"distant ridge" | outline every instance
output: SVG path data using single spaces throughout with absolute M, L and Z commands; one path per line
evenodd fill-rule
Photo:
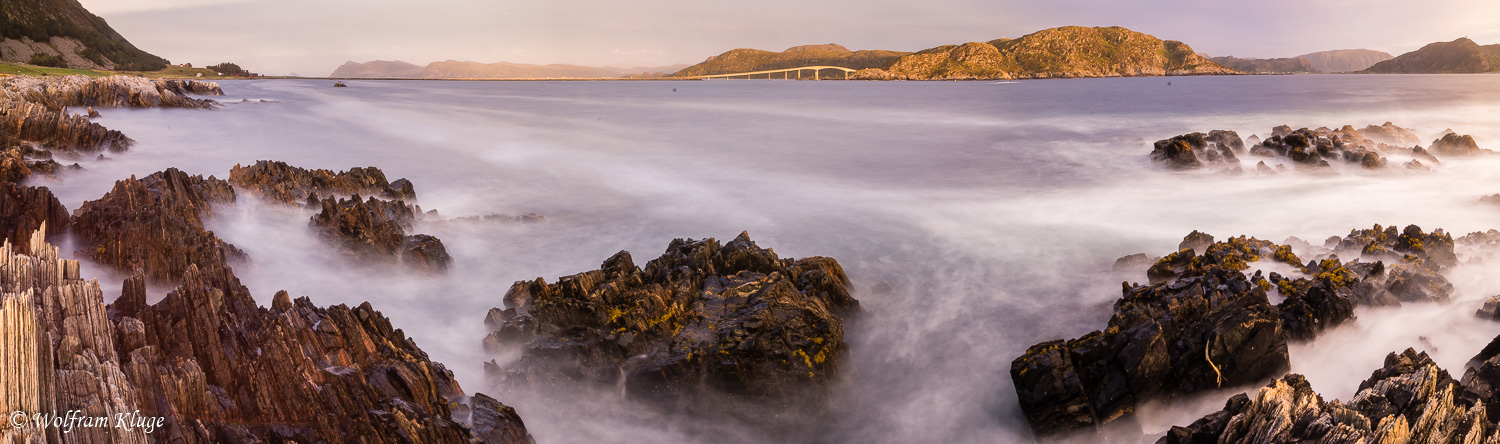
M 877 68 L 887 66 L 901 57 L 910 53 L 901 51 L 871 50 L 852 51 L 838 44 L 796 46 L 780 52 L 741 48 L 728 51 L 719 55 L 710 57 L 703 62 L 675 72 L 672 76 L 683 77 L 722 74 L 825 65 L 838 66 L 854 69 Z
M 562 64 L 544 65 L 522 64 L 501 62 L 489 63 L 450 60 L 431 63 L 423 66 L 401 61 L 377 61 L 363 63 L 350 61 L 338 67 L 329 77 L 342 78 L 413 78 L 446 79 L 468 78 L 473 79 L 560 78 L 615 78 L 623 75 L 636 77 L 647 76 L 660 76 L 687 65 L 678 65 L 663 67 L 636 67 L 626 68 L 606 67 L 602 68 Z
M 1277 58 L 1265 59 L 1239 58 L 1231 56 L 1211 57 L 1212 61 L 1228 68 L 1247 73 L 1315 73 L 1320 71 L 1307 60 L 1299 57 L 1295 58 Z
M 873 79 L 930 80 L 1051 78 L 1232 74 L 1239 73 L 1196 54 L 1189 45 L 1178 41 L 1162 40 L 1150 35 L 1119 27 L 1100 27 L 1092 28 L 1071 26 L 1043 30 L 1014 39 L 1002 39 L 936 47 L 901 57 L 886 68 L 860 71 L 852 78 Z
M 1383 61 L 1393 59 L 1392 55 L 1379 51 L 1364 49 L 1345 49 L 1316 52 L 1302 55 L 1297 57 L 1308 61 L 1317 71 L 1332 73 L 1361 71 Z
M 1451 42 L 1439 42 L 1429 44 L 1415 51 L 1409 52 L 1393 59 L 1378 63 L 1361 72 L 1368 73 L 1479 73 L 1500 72 L 1500 45 L 1482 46 L 1467 38 L 1460 38 Z

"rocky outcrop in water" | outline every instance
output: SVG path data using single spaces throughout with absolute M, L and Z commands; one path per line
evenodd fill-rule
M 496 330 L 483 343 L 492 350 L 522 346 L 520 358 L 502 369 L 490 367 L 507 387 L 534 385 L 621 384 L 629 397 L 652 400 L 688 400 L 705 393 L 725 393 L 798 409 L 822 405 L 847 349 L 844 339 L 844 321 L 859 312 L 859 303 L 850 295 L 850 284 L 838 262 L 831 258 L 780 259 L 771 249 L 760 248 L 744 233 L 725 245 L 716 240 L 674 240 L 663 255 L 641 268 L 623 251 L 605 260 L 600 269 L 564 277 L 551 284 L 542 279 L 518 282 L 504 295 L 505 310 L 494 309 L 486 323 Z
M 292 301 L 284 291 L 277 294 L 270 309 L 258 306 L 228 268 L 204 269 L 191 265 L 180 278 L 181 284 L 156 305 L 147 303 L 144 275 L 128 279 L 119 298 L 108 307 L 96 281 L 80 281 L 77 261 L 61 259 L 39 232 L 30 239 L 31 252 L 21 256 L 8 242 L 0 251 L 0 283 L 6 289 L 0 311 L 0 349 L 6 350 L 6 366 L 0 369 L 0 408 L 31 413 L 80 411 L 89 416 L 107 416 L 113 425 L 117 415 L 148 417 L 152 427 L 76 429 L 66 442 L 307 442 L 438 443 L 465 442 L 526 443 L 531 441 L 516 412 L 487 397 L 468 398 L 445 367 L 433 361 L 369 304 L 318 308 L 305 297 Z M 60 429 L 30 425 L 1 432 L 8 442 L 63 442 Z
M 1359 390 L 1350 400 L 1325 402 L 1301 375 L 1288 375 L 1255 392 L 1253 398 L 1240 393 L 1228 400 L 1223 410 L 1208 415 L 1185 427 L 1173 427 L 1158 444 L 1308 442 L 1331 443 L 1500 443 L 1500 429 L 1489 406 L 1500 400 L 1490 396 L 1490 376 L 1471 368 L 1460 383 L 1424 354 L 1408 348 L 1405 352 L 1388 354 L 1383 367 L 1360 384 Z
M 429 271 L 443 271 L 452 261 L 441 241 L 433 236 L 422 234 L 408 236 L 404 233 L 412 227 L 412 223 L 422 213 L 401 201 L 387 201 L 371 198 L 362 201 L 356 193 L 352 198 L 320 201 L 321 211 L 312 217 L 310 224 L 323 239 L 336 246 L 348 257 L 358 262 L 382 262 L 397 259 L 404 264 L 417 269 Z
M 1289 369 L 1286 341 L 1312 338 L 1322 331 L 1352 319 L 1355 306 L 1447 301 L 1452 286 L 1439 272 L 1456 263 L 1453 240 L 1439 229 L 1429 234 L 1414 225 L 1401 232 L 1378 225 L 1369 230 L 1353 230 L 1345 238 L 1332 238 L 1322 248 L 1302 247 L 1317 259 L 1304 262 L 1289 246 L 1241 236 L 1214 243 L 1213 237 L 1196 231 L 1185 238 L 1178 251 L 1160 259 L 1147 270 L 1148 285 L 1125 283 L 1107 328 L 1075 339 L 1050 341 L 1034 345 L 1012 362 L 1011 375 L 1022 410 L 1036 435 L 1046 438 L 1082 433 L 1129 417 L 1139 403 L 1253 382 Z M 1289 277 L 1257 270 L 1247 275 L 1255 262 L 1275 261 L 1298 269 L 1300 276 Z M 1284 299 L 1273 307 L 1267 293 L 1274 291 Z M 1338 256 L 1355 258 L 1344 262 Z
M 1480 154 L 1493 154 L 1493 151 L 1479 148 L 1473 137 L 1469 135 L 1461 135 L 1450 132 L 1445 134 L 1439 139 L 1435 140 L 1427 149 L 1430 152 L 1442 156 L 1468 156 Z
M 234 165 L 228 178 L 229 182 L 271 201 L 289 204 L 305 204 L 311 199 L 325 199 L 355 195 L 376 196 L 393 200 L 415 201 L 416 196 L 412 183 L 404 178 L 389 182 L 383 172 L 375 167 L 356 167 L 346 171 L 336 172 L 324 169 L 305 169 L 292 166 L 284 162 L 261 160 L 248 167 Z
M 115 187 L 99 200 L 85 202 L 73 217 L 73 232 L 82 243 L 83 249 L 74 253 L 126 272 L 140 271 L 153 280 L 180 280 L 194 264 L 201 269 L 223 268 L 231 260 L 244 259 L 243 252 L 218 238 L 204 227 L 203 219 L 213 216 L 213 205 L 234 203 L 235 193 L 227 182 L 211 177 L 189 176 L 173 167 L 140 179 L 132 178 L 116 182 Z
M 1263 140 L 1252 135 L 1248 152 L 1244 148 L 1245 143 L 1232 131 L 1215 130 L 1206 135 L 1194 133 L 1157 141 L 1150 156 L 1155 163 L 1176 170 L 1211 168 L 1221 172 L 1242 173 L 1241 160 L 1248 153 L 1248 159 L 1256 162 L 1255 171 L 1262 174 L 1275 174 L 1289 166 L 1302 171 L 1332 171 L 1333 165 L 1343 165 L 1366 170 L 1381 170 L 1395 168 L 1426 172 L 1439 163 L 1432 150 L 1440 149 L 1449 154 L 1461 152 L 1467 154 L 1476 151 L 1471 137 L 1466 144 L 1460 136 L 1446 137 L 1427 149 L 1416 145 L 1416 136 L 1410 131 L 1387 122 L 1380 126 L 1370 125 L 1360 131 L 1348 125 L 1336 130 L 1324 127 L 1315 129 L 1302 128 L 1294 130 L 1288 126 L 1279 126 L 1272 129 L 1270 136 Z M 1403 163 L 1389 160 L 1392 155 L 1410 159 Z M 1276 163 L 1275 169 L 1266 164 L 1267 160 Z

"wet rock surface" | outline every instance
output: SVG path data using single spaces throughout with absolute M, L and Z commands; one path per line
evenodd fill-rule
M 1194 169 L 1206 166 L 1223 164 L 1239 166 L 1237 155 L 1246 152 L 1243 140 L 1234 131 L 1215 130 L 1206 135 L 1202 133 L 1191 133 L 1155 142 L 1151 157 L 1154 162 L 1173 169 Z
M 289 204 L 305 204 L 311 199 L 319 200 L 351 196 L 356 194 L 394 200 L 415 201 L 416 195 L 412 183 L 404 178 L 388 182 L 384 173 L 376 167 L 352 168 L 347 171 L 336 172 L 324 169 L 305 169 L 289 165 L 285 162 L 260 160 L 248 167 L 237 165 L 230 170 L 229 182 L 271 201 Z
M 221 240 L 204 227 L 204 219 L 213 217 L 213 204 L 233 204 L 236 195 L 228 183 L 213 177 L 190 176 L 173 167 L 140 179 L 132 178 L 116 182 L 114 189 L 100 199 L 86 202 L 79 208 L 73 218 L 73 232 L 84 247 L 75 254 L 129 273 L 138 271 L 157 281 L 179 280 L 193 264 L 201 268 L 223 268 L 232 260 L 244 259 L 244 254 L 238 248 Z
M 1494 399 L 1485 394 L 1490 386 L 1484 376 L 1471 369 L 1462 382 L 1455 380 L 1423 353 L 1408 348 L 1405 352 L 1388 354 L 1383 366 L 1360 384 L 1358 392 L 1348 401 L 1324 401 L 1301 375 L 1291 374 L 1273 382 L 1250 396 L 1239 394 L 1227 401 L 1224 409 L 1185 426 L 1173 427 L 1158 443 L 1163 444 L 1196 443 L 1268 443 L 1277 442 L 1362 443 L 1500 443 L 1500 432 L 1489 407 Z
M 623 251 L 607 259 L 599 269 L 561 278 L 551 285 L 542 279 L 517 282 L 505 295 L 505 310 L 493 309 L 485 323 L 495 330 L 484 342 L 492 351 L 521 346 L 521 356 L 513 363 L 486 366 L 506 387 L 592 384 L 623 387 L 627 397 L 671 405 L 673 400 L 690 400 L 708 392 L 761 401 L 783 408 L 816 409 L 826 401 L 829 382 L 833 379 L 848 348 L 844 340 L 844 321 L 859 312 L 859 303 L 850 295 L 850 283 L 836 260 L 823 257 L 786 259 L 758 246 L 744 233 L 725 245 L 716 240 L 674 240 L 663 255 L 641 268 Z
M 1314 248 L 1305 242 L 1294 242 L 1318 259 L 1304 261 L 1293 252 L 1293 247 L 1242 236 L 1214 242 L 1211 235 L 1195 231 L 1184 238 L 1179 251 L 1160 259 L 1146 271 L 1149 285 L 1123 283 L 1123 297 L 1116 302 L 1107 328 L 1075 339 L 1042 342 L 1012 362 L 1011 375 L 1023 412 L 1036 435 L 1046 438 L 1086 433 L 1118 420 L 1128 420 L 1139 403 L 1254 382 L 1289 369 L 1286 341 L 1310 339 L 1326 329 L 1353 319 L 1355 306 L 1447 301 L 1453 286 L 1439 272 L 1456 264 L 1453 239 L 1439 229 L 1428 233 L 1413 225 L 1401 231 L 1377 225 L 1369 230 L 1353 230 L 1345 238 L 1331 238 L 1324 248 Z M 1250 269 L 1260 261 L 1279 263 L 1297 270 L 1296 277 Z M 1279 294 L 1283 301 L 1272 306 L 1269 293 Z M 1345 263 L 1339 255 L 1356 258 Z
M 5 409 L 32 411 L 80 410 L 90 415 L 140 414 L 164 419 L 154 430 L 114 428 L 83 429 L 68 438 L 70 442 L 320 442 L 437 443 L 468 442 L 525 443 L 531 441 L 516 412 L 487 397 L 468 398 L 445 367 L 433 361 L 370 305 L 317 307 L 304 297 L 293 302 L 285 292 L 276 294 L 272 308 L 259 307 L 229 268 L 205 269 L 189 266 L 179 285 L 157 304 L 147 304 L 144 275 L 128 279 L 119 298 L 107 307 L 97 281 L 81 281 L 77 261 L 59 259 L 57 248 L 47 244 L 39 231 L 30 241 L 31 251 L 20 256 L 9 243 L 0 250 L 0 278 L 6 290 L 0 309 L 0 342 L 7 351 L 7 366 L 0 369 Z M 7 440 L 60 442 L 58 430 L 31 426 L 4 431 Z
M 1461 135 L 1450 132 L 1445 134 L 1439 139 L 1435 140 L 1427 149 L 1428 151 L 1441 156 L 1470 156 L 1480 154 L 1494 154 L 1494 151 L 1479 148 L 1473 137 L 1469 135 Z

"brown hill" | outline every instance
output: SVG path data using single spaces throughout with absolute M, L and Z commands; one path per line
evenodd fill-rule
M 681 77 L 758 71 L 822 65 L 837 66 L 855 69 L 877 68 L 886 66 L 903 56 L 911 53 L 897 51 L 879 50 L 852 51 L 838 44 L 795 46 L 781 52 L 776 52 L 752 49 L 735 49 L 716 56 L 710 57 L 703 62 L 672 74 L 675 77 Z
M 1237 72 L 1196 54 L 1187 44 L 1176 41 L 1164 41 L 1152 36 L 1120 27 L 1095 28 L 1063 27 L 1043 30 L 1019 38 L 941 46 L 902 57 L 885 69 L 866 70 L 856 74 L 854 78 L 925 80 L 1049 78 L 1231 74 Z
M 155 71 L 166 67 L 166 60 L 138 49 L 112 28 L 101 18 L 90 13 L 76 0 L 5 0 L 0 2 L 0 58 L 7 62 L 85 69 L 114 69 L 136 71 Z
M 1500 45 L 1482 46 L 1467 38 L 1461 38 L 1454 41 L 1431 43 L 1415 51 L 1409 52 L 1393 59 L 1378 63 L 1360 72 L 1367 73 L 1477 73 L 1500 72 Z

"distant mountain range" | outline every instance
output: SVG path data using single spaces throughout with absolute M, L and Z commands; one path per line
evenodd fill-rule
M 84 69 L 108 69 L 138 71 L 160 70 L 168 64 L 166 60 L 138 49 L 112 28 L 101 18 L 90 13 L 76 0 L 3 0 L 0 5 L 0 58 L 7 62 Z
M 1467 38 L 1461 38 L 1450 42 L 1431 43 L 1415 51 L 1376 64 L 1361 72 L 1368 73 L 1479 73 L 1500 72 L 1500 44 L 1483 46 Z
M 837 66 L 854 69 L 878 68 L 888 66 L 909 52 L 881 50 L 870 50 L 852 51 L 838 44 L 823 44 L 798 46 L 779 52 L 742 48 L 729 51 L 719 55 L 710 57 L 703 62 L 676 72 L 671 76 L 683 77 L 782 69 L 806 66 Z
M 416 78 L 439 79 L 473 78 L 498 79 L 537 78 L 614 78 L 623 76 L 638 77 L 662 76 L 681 69 L 688 65 L 676 65 L 656 67 L 595 67 L 559 64 L 543 65 L 508 63 L 504 62 L 488 63 L 449 60 L 421 66 L 401 61 L 377 61 L 361 63 L 350 61 L 337 68 L 329 77 L 342 78 Z
M 1256 59 L 1250 58 L 1239 58 L 1231 56 L 1213 57 L 1209 60 L 1234 70 L 1249 73 L 1313 73 L 1321 72 L 1305 59 L 1299 57 L 1289 58 Z
M 1319 72 L 1333 73 L 1361 71 L 1380 62 L 1392 59 L 1392 55 L 1379 51 L 1364 49 L 1347 49 L 1316 52 L 1302 55 L 1297 57 L 1306 60 Z

